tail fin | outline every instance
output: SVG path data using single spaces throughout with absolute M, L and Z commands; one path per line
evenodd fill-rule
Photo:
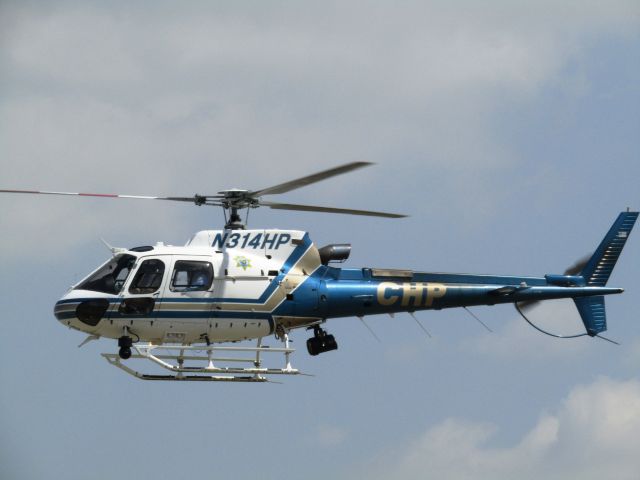
M 616 263 L 639 214 L 638 212 L 622 212 L 618 217 L 609 231 L 593 255 L 579 274 L 585 279 L 587 286 L 597 286 L 604 287 L 608 280 Z
M 609 231 L 595 252 L 579 274 L 585 279 L 586 286 L 601 287 L 605 286 L 609 278 L 639 214 L 638 212 L 621 212 Z M 588 334 L 592 337 L 607 330 L 604 296 L 573 298 Z
M 582 297 L 573 299 L 579 312 L 587 332 L 591 336 L 595 336 L 607 330 L 605 305 L 604 296 L 596 296 L 592 297 Z

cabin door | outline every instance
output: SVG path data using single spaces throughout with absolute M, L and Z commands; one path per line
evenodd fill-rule
M 158 329 L 157 320 L 160 314 L 162 300 L 161 295 L 165 281 L 166 273 L 168 269 L 168 257 L 162 256 L 148 256 L 137 260 L 129 279 L 120 293 L 120 301 L 110 313 L 111 323 L 119 329 L 125 327 L 135 336 L 141 336 L 154 339 L 154 330 Z
M 162 317 L 168 321 L 168 326 L 164 341 L 168 343 L 181 343 L 206 342 L 210 327 L 212 306 L 214 272 L 210 257 L 202 256 L 173 256 L 170 265 L 170 273 L 164 289 L 162 309 Z

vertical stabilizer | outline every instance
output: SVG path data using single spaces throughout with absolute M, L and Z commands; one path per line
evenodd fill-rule
M 574 301 L 579 312 L 587 332 L 591 337 L 607 330 L 604 296 L 595 296 L 593 297 L 588 297 L 574 298 Z
M 595 252 L 586 264 L 580 273 L 588 287 L 602 287 L 606 285 L 634 225 L 638 217 L 638 212 L 631 212 L 627 211 L 620 214 Z M 607 330 L 604 296 L 573 298 L 587 332 L 591 337 Z
M 610 276 L 631 231 L 638 217 L 638 212 L 622 212 L 618 217 L 609 231 L 591 258 L 584 267 L 580 274 L 585 280 L 587 286 L 595 286 L 604 287 Z

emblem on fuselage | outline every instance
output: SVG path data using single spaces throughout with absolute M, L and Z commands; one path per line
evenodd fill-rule
M 246 272 L 247 268 L 251 268 L 251 260 L 243 256 L 237 256 L 233 258 L 236 262 L 236 267 L 241 268 Z

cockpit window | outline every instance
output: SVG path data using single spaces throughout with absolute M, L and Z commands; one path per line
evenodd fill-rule
M 101 267 L 87 279 L 78 285 L 76 289 L 88 290 L 93 291 L 111 294 L 118 294 L 121 290 L 136 260 L 135 256 L 123 254 L 115 257 L 110 260 Z
M 170 288 L 173 291 L 181 292 L 184 291 L 207 291 L 211 286 L 213 278 L 213 269 L 211 263 L 198 261 L 176 261 L 172 277 Z
M 164 275 L 165 265 L 161 260 L 153 259 L 149 259 L 142 262 L 129 288 L 129 293 L 136 294 L 148 294 L 153 293 L 159 289 Z

